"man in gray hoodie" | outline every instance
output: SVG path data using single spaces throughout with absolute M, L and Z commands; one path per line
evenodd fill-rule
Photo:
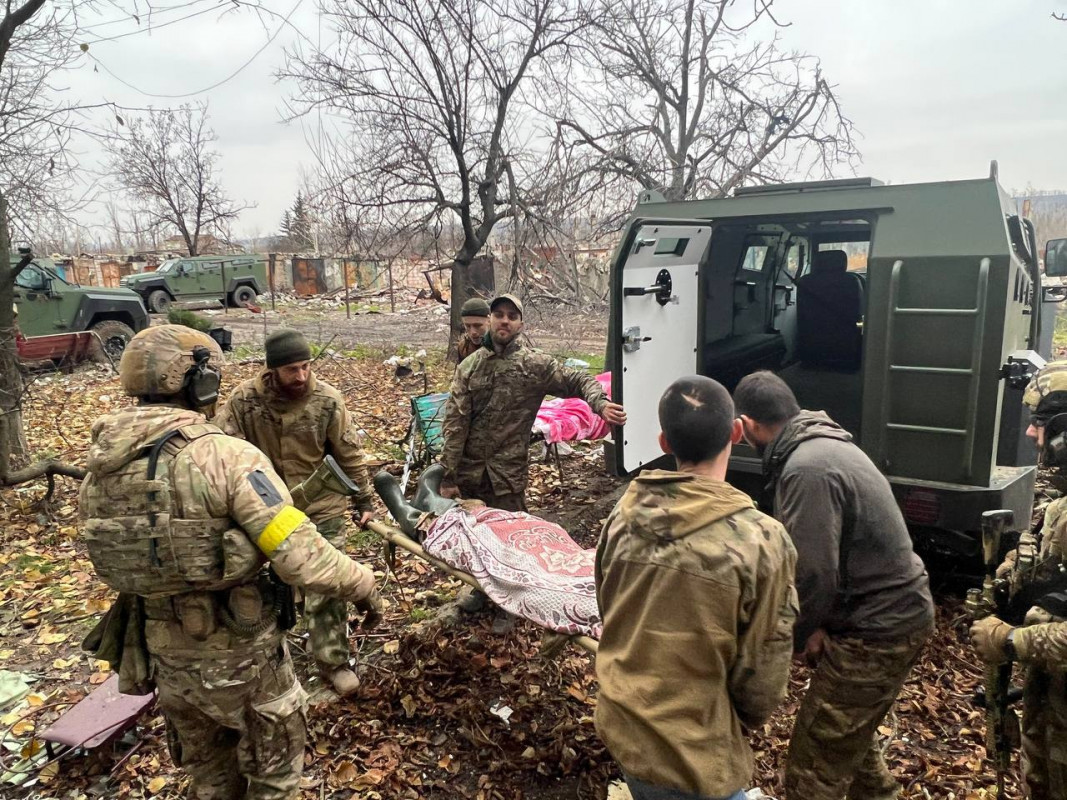
M 802 411 L 786 382 L 765 370 L 745 377 L 735 389 L 734 402 L 747 440 L 761 455 L 774 517 L 784 524 L 798 552 L 797 578 L 800 612 L 794 631 L 794 650 L 816 669 L 798 714 L 790 746 L 785 783 L 788 800 L 886 800 L 897 797 L 899 785 L 886 766 L 875 735 L 933 629 L 934 611 L 926 570 L 913 550 L 909 533 L 887 480 L 852 440 L 850 435 L 822 412 Z

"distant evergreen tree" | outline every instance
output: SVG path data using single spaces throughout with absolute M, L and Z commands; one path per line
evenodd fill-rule
M 292 208 L 285 211 L 280 224 L 280 231 L 283 237 L 284 249 L 296 252 L 310 251 L 313 247 L 312 228 L 312 222 L 306 202 L 301 193 L 298 192 Z

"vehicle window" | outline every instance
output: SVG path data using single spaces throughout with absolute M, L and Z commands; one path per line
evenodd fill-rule
M 756 272 L 760 272 L 763 270 L 770 248 L 767 244 L 749 244 L 746 248 L 741 264 L 742 270 Z
M 683 256 L 689 240 L 688 238 L 665 237 L 657 240 L 654 252 L 655 255 L 668 255 Z
M 24 268 L 19 274 L 16 279 L 16 284 L 23 288 L 31 290 L 44 290 L 47 286 L 47 281 L 44 273 L 37 267 L 31 264 Z
M 168 273 L 174 271 L 177 260 L 167 260 L 162 263 L 156 270 L 157 273 Z

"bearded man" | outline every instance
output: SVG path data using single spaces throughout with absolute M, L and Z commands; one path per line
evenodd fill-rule
M 371 517 L 372 490 L 358 431 L 339 390 L 318 379 L 311 370 L 311 350 L 304 336 L 296 330 L 280 330 L 265 339 L 266 367 L 258 376 L 238 385 L 214 421 L 227 434 L 247 440 L 265 453 L 289 489 L 307 479 L 327 455 L 332 455 L 347 475 L 358 485 L 360 492 L 352 498 L 352 518 L 362 527 Z M 345 601 L 310 592 L 305 596 L 305 610 L 312 653 L 323 675 L 341 697 L 353 693 L 359 686 L 358 676 L 349 668 L 348 605 Z M 302 510 L 331 544 L 343 551 L 346 539 L 345 518 L 349 501 L 339 495 L 326 493 Z
M 443 425 L 444 443 L 440 460 L 445 472 L 441 492 L 444 497 L 478 499 L 490 506 L 510 511 L 526 511 L 525 501 L 530 437 L 535 416 L 546 395 L 581 398 L 610 425 L 623 425 L 627 419 L 623 407 L 608 400 L 600 384 L 586 372 L 564 366 L 551 356 L 523 346 L 519 338 L 524 328 L 522 303 L 515 295 L 505 294 L 491 301 L 489 342 L 461 363 L 454 376 Z

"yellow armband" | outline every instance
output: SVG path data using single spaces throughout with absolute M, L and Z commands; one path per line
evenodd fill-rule
M 308 518 L 303 512 L 292 506 L 285 506 L 268 524 L 258 538 L 256 543 L 260 550 L 269 558 L 275 551 L 301 524 L 305 522 Z

